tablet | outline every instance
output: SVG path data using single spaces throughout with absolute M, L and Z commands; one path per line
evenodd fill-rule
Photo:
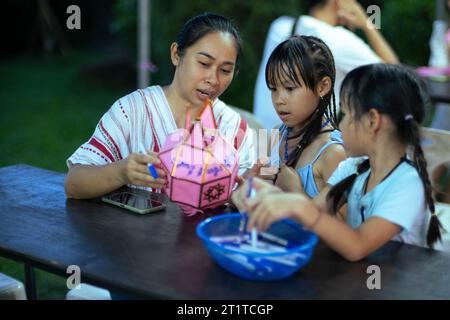
M 138 214 L 144 214 L 159 211 L 165 209 L 165 205 L 161 201 L 154 199 L 149 194 L 148 196 L 131 193 L 131 192 L 124 191 L 115 193 L 102 197 L 102 201 L 112 204 L 131 211 Z

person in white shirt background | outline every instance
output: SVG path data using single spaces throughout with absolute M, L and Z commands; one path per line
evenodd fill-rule
M 429 66 L 440 68 L 450 67 L 450 26 L 449 22 L 450 4 L 450 0 L 444 0 L 447 11 L 442 9 L 444 8 L 438 6 L 436 9 L 437 17 L 433 24 L 433 31 L 430 40 L 430 53 Z M 430 127 L 443 130 L 450 130 L 450 105 L 443 103 L 437 103 L 435 106 L 435 112 Z M 450 182 L 448 182 L 446 187 L 444 187 L 443 198 L 439 200 L 450 204 Z M 436 173 L 436 176 L 440 177 L 446 174 L 449 170 L 449 168 L 442 167 L 440 171 Z
M 368 18 L 366 13 L 362 6 L 355 0 L 303 0 L 303 7 L 309 15 L 301 15 L 298 19 L 288 16 L 279 17 L 271 24 L 265 44 L 264 51 L 257 78 L 255 90 L 253 112 L 258 121 L 269 130 L 282 123 L 271 105 L 271 96 L 265 82 L 265 65 L 271 53 L 276 46 L 293 34 L 300 35 L 314 36 L 323 40 L 330 48 L 335 58 L 336 72 L 335 92 L 339 92 L 342 81 L 346 74 L 355 68 L 362 65 L 380 62 L 391 63 L 398 63 L 399 61 L 395 53 L 379 31 Z M 352 30 L 360 29 L 364 32 L 369 44 L 367 44 L 352 32 L 341 26 L 345 26 Z M 335 104 L 339 107 L 339 100 Z
M 447 10 L 445 12 L 439 8 L 437 12 L 440 17 L 436 19 L 433 24 L 433 32 L 430 39 L 430 53 L 429 66 L 434 67 L 442 68 L 450 66 L 449 59 L 450 61 L 450 28 L 448 20 L 448 13 L 450 9 L 450 0 L 446 1 Z M 443 103 L 437 103 L 435 114 L 432 122 L 431 127 L 444 130 L 450 130 L 450 106 Z

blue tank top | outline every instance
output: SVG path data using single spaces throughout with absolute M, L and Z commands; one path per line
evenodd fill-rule
M 312 198 L 316 196 L 319 192 L 314 177 L 313 171 L 313 167 L 315 163 L 319 158 L 324 151 L 331 145 L 336 144 L 343 144 L 343 141 L 341 133 L 339 130 L 333 130 L 330 135 L 329 141 L 322 146 L 309 164 L 306 165 L 297 169 L 297 171 L 300 176 L 303 188 L 305 192 L 308 196 Z M 286 127 L 284 124 L 279 128 L 282 138 L 287 133 L 285 132 Z M 279 144 L 278 142 L 277 153 L 279 149 Z

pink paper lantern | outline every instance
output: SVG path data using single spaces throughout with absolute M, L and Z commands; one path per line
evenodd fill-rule
M 220 206 L 226 202 L 233 188 L 238 169 L 238 154 L 234 146 L 225 139 L 216 129 L 211 106 L 208 104 L 196 121 L 188 130 L 184 129 L 179 130 L 169 136 L 160 151 L 159 157 L 166 172 L 168 182 L 164 190 L 173 202 L 178 203 L 186 215 L 193 215 L 206 209 Z

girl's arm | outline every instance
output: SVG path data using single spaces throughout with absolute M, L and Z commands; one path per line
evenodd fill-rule
M 84 199 L 97 197 L 110 192 L 124 185 L 129 184 L 157 188 L 162 188 L 165 183 L 165 174 L 162 169 L 156 168 L 159 177 L 155 180 L 150 174 L 147 164 L 159 164 L 160 162 L 156 154 L 142 154 L 132 153 L 125 159 L 101 166 L 97 165 L 83 165 L 77 164 L 70 167 L 65 182 L 65 191 L 68 198 Z
M 328 212 L 328 208 L 326 199 L 328 194 L 328 193 L 332 187 L 330 184 L 327 184 L 321 191 L 317 196 L 312 199 L 313 202 L 320 211 L 324 212 Z M 347 204 L 344 204 L 339 210 L 335 216 L 338 219 L 345 222 L 346 221 L 347 211 Z
M 366 25 L 362 28 L 366 36 L 369 43 L 373 49 L 381 58 L 385 63 L 397 64 L 400 62 L 397 56 L 394 51 L 385 39 L 378 29 L 373 26 L 370 27 Z
M 318 179 L 316 179 L 317 186 L 320 191 L 326 186 L 329 179 L 336 169 L 341 162 L 347 158 L 345 150 L 343 146 L 339 144 L 332 144 L 325 150 L 316 163 L 315 167 L 318 173 Z
M 319 207 L 321 211 L 327 211 L 328 209 L 326 198 L 328 193 L 332 186 L 327 183 L 329 179 L 336 169 L 340 163 L 346 159 L 346 154 L 345 150 L 343 146 L 339 144 L 333 144 L 326 149 L 317 162 L 316 166 L 319 176 L 317 180 L 316 178 L 317 184 L 320 189 L 320 193 L 312 201 Z M 335 216 L 343 221 L 347 220 L 346 219 L 346 210 L 347 206 L 345 204 L 339 211 Z
M 282 165 L 278 173 L 275 185 L 281 189 L 286 192 L 296 192 L 306 194 L 303 188 L 301 178 L 295 168 L 292 168 L 286 165 Z
M 341 144 L 332 144 L 321 154 L 314 167 L 315 174 L 315 179 L 318 189 L 321 190 L 325 187 L 328 180 L 337 167 L 340 162 L 346 159 L 346 155 L 345 150 Z M 280 169 L 277 179 L 276 184 L 279 187 L 284 191 L 289 192 L 297 192 L 306 194 L 303 188 L 301 179 L 296 170 L 285 165 L 283 165 Z
M 352 229 L 348 224 L 322 212 L 316 214 L 316 218 L 320 220 L 313 226 L 313 230 L 323 241 L 349 261 L 358 261 L 362 259 L 385 244 L 402 230 L 399 226 L 381 218 L 375 217 L 370 218 L 357 229 Z M 308 219 L 311 224 L 311 217 L 308 217 Z M 304 217 L 299 219 L 306 219 Z M 317 214 L 320 214 L 319 218 Z
M 289 193 L 265 195 L 262 199 L 259 195 L 248 201 L 250 218 L 248 227 L 250 231 L 254 225 L 259 230 L 265 230 L 272 222 L 285 218 L 291 218 L 295 219 L 308 228 L 311 228 L 321 239 L 347 259 L 351 261 L 357 261 L 365 257 L 386 243 L 402 230 L 400 227 L 381 218 L 373 217 L 368 220 L 357 229 L 353 229 L 345 223 L 333 217 L 321 208 L 323 204 L 316 205 L 315 202 L 300 194 Z
M 379 57 L 386 63 L 390 63 L 395 64 L 400 62 L 394 51 L 373 23 L 369 21 L 364 9 L 358 2 L 353 0 L 349 1 L 340 1 L 339 3 L 340 9 L 338 13 L 342 24 L 347 25 L 350 29 L 359 28 L 364 32 L 370 45 Z
M 326 184 L 326 186 L 322 189 L 318 195 L 311 200 L 318 209 L 319 210 L 323 212 L 327 211 L 327 203 L 326 198 L 328 193 L 332 186 L 330 184 Z

